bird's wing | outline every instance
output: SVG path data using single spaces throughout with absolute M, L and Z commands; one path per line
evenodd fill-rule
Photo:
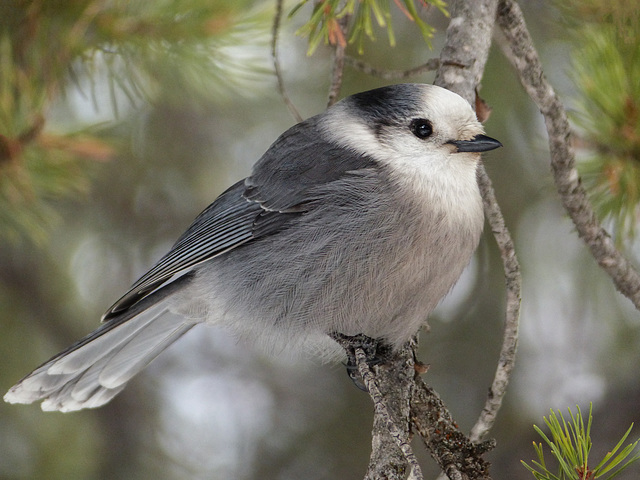
M 265 209 L 282 212 L 292 212 L 303 210 L 310 201 L 318 200 L 313 196 L 319 191 L 316 187 L 336 181 L 348 173 L 370 168 L 374 164 L 371 158 L 357 153 L 330 141 L 319 124 L 322 116 L 316 116 L 294 126 L 278 138 L 271 147 L 255 165 L 252 174 L 246 181 L 245 197 L 259 202 Z
M 348 173 L 370 167 L 372 159 L 357 155 L 335 145 L 323 138 L 317 124 L 317 116 L 291 128 L 277 139 L 255 166 L 251 176 L 228 189 L 200 214 L 164 257 L 132 286 L 103 316 L 103 321 L 114 318 L 150 293 L 186 272 L 196 265 L 257 238 L 276 233 L 285 227 L 291 219 L 302 214 L 308 209 L 311 202 L 319 200 L 317 187 L 339 179 Z
M 198 216 L 187 230 L 177 241 L 168 253 L 164 256 L 144 275 L 133 284 L 129 290 L 109 308 L 103 317 L 104 322 L 119 315 L 153 291 L 198 264 L 244 243 L 253 238 L 253 227 L 256 221 L 266 211 L 256 202 L 249 201 L 243 197 L 244 181 L 240 181 L 231 187 L 222 194 Z

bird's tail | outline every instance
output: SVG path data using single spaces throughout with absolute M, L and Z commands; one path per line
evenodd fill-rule
M 127 382 L 172 343 L 178 339 L 194 325 L 168 310 L 166 302 L 149 302 L 124 314 L 109 321 L 93 332 L 39 367 L 10 389 L 3 398 L 10 403 L 30 403 L 43 400 L 41 407 L 46 411 L 71 411 L 101 406 L 109 401 L 124 388 Z

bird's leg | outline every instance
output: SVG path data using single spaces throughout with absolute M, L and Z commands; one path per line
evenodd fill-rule
M 363 391 L 367 391 L 359 372 L 356 360 L 355 351 L 358 347 L 364 351 L 369 366 L 385 363 L 392 351 L 391 347 L 381 339 L 375 339 L 362 334 L 351 336 L 346 335 L 336 332 L 332 332 L 329 336 L 344 348 L 347 355 L 346 370 L 354 385 Z

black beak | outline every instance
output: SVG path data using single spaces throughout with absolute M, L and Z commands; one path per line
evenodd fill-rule
M 490 137 L 480 134 L 469 140 L 459 140 L 446 142 L 457 147 L 457 152 L 486 152 L 503 146 L 499 141 Z

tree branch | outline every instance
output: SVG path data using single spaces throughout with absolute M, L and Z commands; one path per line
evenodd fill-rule
M 455 0 L 450 3 L 451 20 L 447 29 L 445 43 L 440 56 L 440 66 L 436 73 L 434 84 L 448 89 L 458 94 L 467 100 L 471 105 L 475 105 L 475 93 L 483 74 L 491 42 L 497 4 L 497 0 Z
M 440 59 L 434 58 L 429 60 L 424 64 L 404 71 L 381 69 L 375 67 L 361 60 L 356 59 L 352 57 L 346 57 L 345 61 L 347 65 L 367 75 L 378 77 L 387 80 L 405 79 L 414 76 L 427 72 L 436 70 L 440 65 Z
M 377 371 L 375 375 L 369 366 L 364 351 L 359 347 L 355 352 L 358 368 L 373 402 L 375 411 L 372 441 L 372 451 L 368 470 L 365 479 L 375 480 L 379 479 L 406 478 L 406 470 L 408 465 L 413 480 L 424 480 L 421 469 L 410 445 L 409 421 L 410 415 L 410 393 L 412 389 L 415 370 L 412 362 L 406 362 L 407 354 L 411 359 L 411 348 L 407 346 L 383 365 L 376 367 Z
M 500 251 L 504 270 L 506 290 L 506 308 L 503 338 L 498 364 L 488 396 L 480 416 L 470 433 L 470 438 L 474 443 L 483 439 L 492 427 L 503 400 L 515 362 L 518 339 L 519 321 L 521 302 L 521 277 L 519 263 L 516 256 L 514 244 L 507 229 L 496 199 L 490 180 L 483 168 L 478 177 L 479 186 L 483 197 L 485 213 Z
M 333 105 L 338 99 L 342 83 L 344 70 L 347 44 L 338 42 L 335 46 L 331 82 L 328 97 L 327 107 Z M 338 26 L 342 33 L 342 38 L 347 39 L 347 34 L 348 26 L 351 16 L 347 14 L 342 17 L 338 20 Z
M 575 167 L 575 155 L 571 142 L 571 131 L 565 110 L 553 89 L 544 76 L 540 60 L 525 23 L 520 7 L 513 0 L 500 0 L 497 21 L 507 40 L 507 48 L 506 55 L 517 72 L 521 82 L 528 94 L 538 107 L 544 118 L 548 134 L 553 176 L 564 207 L 572 219 L 580 236 L 586 244 L 599 265 L 609 274 L 618 290 L 633 302 L 636 308 L 640 310 L 640 276 L 631 264 L 616 248 L 609 234 L 600 226 Z
M 411 419 L 413 427 L 422 439 L 425 446 L 429 451 L 444 473 L 451 479 L 470 479 L 487 480 L 491 478 L 488 472 L 489 464 L 481 458 L 482 454 L 493 448 L 494 442 L 487 442 L 476 444 L 471 441 L 461 433 L 446 407 L 436 392 L 422 381 L 421 377 L 416 377 L 415 387 L 411 401 Z
M 276 0 L 276 9 L 273 22 L 271 44 L 271 54 L 274 68 L 274 72 L 276 76 L 278 89 L 282 99 L 297 123 L 304 121 L 302 117 L 288 95 L 285 88 L 283 77 L 281 72 L 279 60 L 277 52 L 278 34 L 279 34 L 283 3 L 284 0 Z
M 468 100 L 472 105 L 476 105 L 476 92 L 481 80 L 488 55 L 497 8 L 497 0 L 485 0 L 471 1 L 457 0 L 451 3 L 451 20 L 447 32 L 446 44 L 441 53 L 441 65 L 436 75 L 434 84 L 450 89 Z M 514 249 L 514 245 L 498 204 L 488 176 L 482 164 L 478 172 L 478 180 L 483 198 L 485 213 L 501 253 L 505 275 L 507 293 L 505 327 L 499 361 L 489 394 L 479 419 L 471 430 L 471 440 L 477 442 L 485 436 L 492 426 L 502 403 L 514 364 L 517 347 L 521 289 L 521 278 L 519 265 Z M 468 67 L 461 69 L 455 64 L 462 64 Z

